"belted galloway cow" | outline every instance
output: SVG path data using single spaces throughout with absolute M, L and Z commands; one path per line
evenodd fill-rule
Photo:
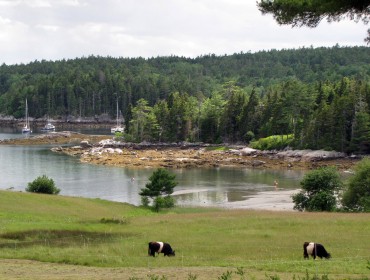
M 175 256 L 175 251 L 171 248 L 170 244 L 163 242 L 149 242 L 148 247 L 148 255 L 151 256 L 155 257 L 155 253 L 159 254 L 163 252 L 164 256 Z
M 317 258 L 315 257 L 323 258 L 327 258 L 327 259 L 331 258 L 331 257 L 330 253 L 328 253 L 322 244 L 311 242 L 304 242 L 303 246 L 304 254 L 304 258 L 307 259 L 309 258 L 309 254 L 310 255 L 315 259 Z

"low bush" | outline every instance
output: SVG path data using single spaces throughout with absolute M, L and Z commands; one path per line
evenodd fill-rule
M 154 200 L 153 206 L 154 210 L 158 212 L 161 208 L 173 208 L 175 205 L 175 200 L 173 197 L 169 196 L 161 197 L 160 195 L 158 198 L 157 196 Z
M 314 170 L 313 170 L 306 174 L 301 182 L 302 190 L 298 193 L 292 195 L 292 199 L 294 203 L 294 209 L 301 211 L 332 211 L 336 210 L 337 201 L 338 193 L 342 188 L 342 183 L 339 172 L 335 168 L 329 167 L 326 167 Z
M 294 139 L 293 135 L 273 135 L 265 138 L 261 138 L 256 141 L 254 141 L 250 142 L 250 147 L 255 149 L 262 150 L 280 150 L 290 146 Z
M 29 183 L 28 182 L 28 187 L 26 189 L 27 192 L 41 193 L 48 194 L 59 194 L 60 190 L 60 189 L 56 187 L 53 179 L 49 178 L 45 175 L 43 175 L 38 177 L 33 181 Z

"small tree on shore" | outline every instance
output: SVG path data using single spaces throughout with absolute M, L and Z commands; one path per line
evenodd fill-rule
M 60 190 L 56 187 L 53 179 L 49 178 L 45 175 L 43 175 L 38 177 L 33 181 L 29 183 L 28 182 L 28 187 L 26 189 L 27 192 L 41 193 L 48 194 L 59 194 Z
M 343 185 L 339 174 L 337 170 L 331 167 L 319 168 L 321 169 L 314 170 L 306 174 L 301 182 L 302 190 L 298 193 L 292 196 L 294 204 L 294 209 L 301 211 L 335 211 L 337 204 L 337 196 Z
M 175 180 L 175 175 L 171 174 L 165 169 L 160 168 L 153 172 L 153 173 L 149 178 L 150 182 L 146 184 L 144 189 L 139 193 L 142 198 L 142 203 L 144 206 L 148 206 L 150 202 L 151 198 L 153 202 L 153 207 L 157 212 L 162 208 L 170 208 L 174 206 L 174 199 L 170 196 L 173 192 L 174 189 L 177 184 Z

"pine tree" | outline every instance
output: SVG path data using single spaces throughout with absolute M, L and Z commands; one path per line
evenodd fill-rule
M 175 180 L 175 175 L 169 173 L 166 169 L 160 168 L 155 171 L 152 174 L 149 178 L 150 182 L 146 184 L 144 189 L 139 193 L 142 198 L 142 203 L 143 201 L 144 206 L 148 206 L 150 197 L 153 200 L 154 208 L 157 212 L 160 208 L 169 208 L 174 206 L 174 200 L 170 195 L 172 194 L 174 189 L 177 184 Z

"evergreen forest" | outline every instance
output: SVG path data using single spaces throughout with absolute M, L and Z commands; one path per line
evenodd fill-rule
M 338 46 L 331 47 L 290 49 L 241 53 L 219 56 L 212 54 L 191 58 L 173 56 L 146 58 L 119 58 L 94 56 L 58 61 L 36 61 L 26 64 L 0 65 L 0 115 L 12 116 L 18 119 L 24 118 L 26 98 L 29 106 L 29 115 L 34 118 L 50 117 L 61 120 L 68 120 L 71 116 L 101 120 L 103 116 L 116 117 L 116 103 L 124 118 L 125 128 L 124 137 L 129 141 L 171 142 L 244 143 L 274 135 L 289 137 L 291 147 L 301 149 L 324 149 L 359 154 L 370 154 L 370 47 L 342 47 Z

